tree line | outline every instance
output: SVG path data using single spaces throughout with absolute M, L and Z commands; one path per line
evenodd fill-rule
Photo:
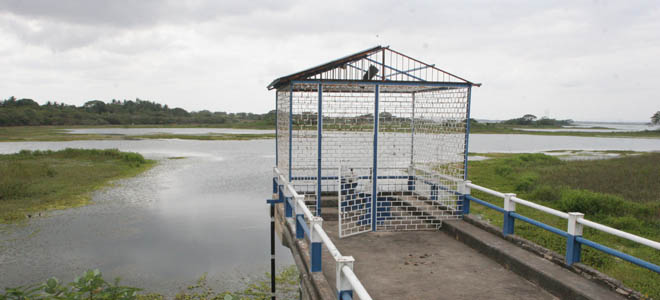
M 147 125 L 202 124 L 219 125 L 217 126 L 272 128 L 275 124 L 275 110 L 264 114 L 244 113 L 212 112 L 206 110 L 190 112 L 178 107 L 172 108 L 152 101 L 142 100 L 138 98 L 134 100 L 113 100 L 109 102 L 105 102 L 98 100 L 91 100 L 80 106 L 70 105 L 49 101 L 42 105 L 31 99 L 18 99 L 11 97 L 0 102 L 0 126 L 54 125 Z

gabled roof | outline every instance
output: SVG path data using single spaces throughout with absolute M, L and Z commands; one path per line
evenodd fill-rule
M 387 46 L 376 46 L 296 73 L 278 78 L 268 85 L 269 90 L 288 85 L 291 81 L 302 80 L 361 81 L 390 81 L 413 82 L 438 82 L 461 83 L 477 86 L 482 84 L 474 83 L 430 65 L 391 49 Z

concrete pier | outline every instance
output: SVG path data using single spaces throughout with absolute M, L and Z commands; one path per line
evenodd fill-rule
M 323 227 L 341 253 L 355 258 L 354 271 L 373 299 L 624 299 L 620 295 L 597 283 L 589 280 L 518 246 L 496 235 L 462 220 L 445 221 L 440 231 L 370 232 L 340 239 L 338 235 L 337 220 L 324 220 Z M 323 253 L 323 272 L 310 273 L 309 245 L 306 239 L 295 239 L 295 234 L 283 216 L 283 205 L 277 205 L 276 218 L 282 240 L 291 250 L 302 276 L 303 299 L 337 299 L 335 285 L 335 261 L 324 247 Z M 336 209 L 328 208 L 324 214 L 329 219 Z

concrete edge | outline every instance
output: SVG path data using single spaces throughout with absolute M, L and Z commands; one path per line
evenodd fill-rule
M 471 215 L 465 215 L 463 220 L 472 225 L 511 243 L 537 256 L 549 261 L 586 279 L 610 290 L 621 296 L 631 299 L 640 300 L 649 299 L 639 292 L 626 286 L 620 281 L 609 276 L 593 268 L 578 262 L 572 266 L 566 266 L 564 256 L 530 241 L 516 235 L 503 236 L 501 229 L 490 224 Z M 465 243 L 481 252 L 478 248 L 491 247 L 481 241 L 476 240 L 476 245 Z M 446 232 L 451 232 L 457 228 L 454 228 L 446 222 L 447 227 L 443 226 L 442 230 Z M 509 256 L 508 259 L 516 259 L 504 253 L 497 254 L 497 258 Z
M 336 295 L 325 277 L 321 272 L 317 273 L 311 272 L 309 262 L 311 261 L 309 247 L 305 239 L 301 240 L 296 239 L 295 235 L 284 216 L 283 205 L 276 205 L 276 225 L 282 228 L 277 231 L 281 232 L 281 240 L 290 250 L 300 274 L 302 286 L 309 297 L 304 299 L 335 299 Z

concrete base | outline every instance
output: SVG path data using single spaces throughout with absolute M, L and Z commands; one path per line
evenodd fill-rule
M 533 283 L 517 275 L 496 262 L 441 232 L 432 231 L 380 232 L 371 232 L 341 239 L 337 235 L 336 222 L 325 222 L 324 227 L 343 255 L 351 255 L 356 259 L 354 270 L 360 280 L 374 299 L 556 299 L 552 295 Z M 335 282 L 335 270 L 332 257 L 328 253 L 324 253 L 323 272 L 331 284 Z
M 462 220 L 445 221 L 440 231 L 370 232 L 340 239 L 337 233 L 337 221 L 326 221 L 322 225 L 341 253 L 355 258 L 355 272 L 373 299 L 589 299 L 624 299 L 617 294 L 606 288 L 519 247 L 494 234 Z M 323 272 L 313 273 L 309 271 L 309 247 L 306 239 L 298 240 L 283 216 L 283 205 L 277 205 L 276 219 L 283 242 L 289 246 L 300 271 L 303 299 L 336 299 L 335 284 L 335 261 L 323 247 Z

